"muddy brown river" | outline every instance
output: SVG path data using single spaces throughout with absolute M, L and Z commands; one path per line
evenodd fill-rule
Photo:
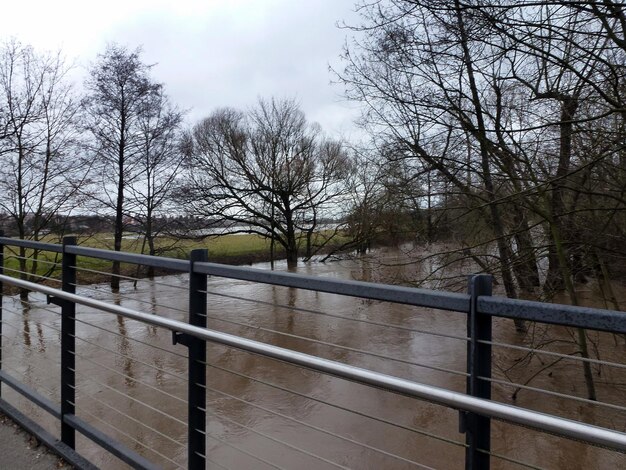
M 207 469 L 267 469 L 350 468 L 361 469 L 464 468 L 464 435 L 459 433 L 459 414 L 454 410 L 356 384 L 220 345 L 207 345 Z M 465 315 L 213 277 L 208 280 L 208 327 L 376 371 L 461 392 L 465 392 Z M 186 467 L 186 408 L 187 372 L 186 347 L 172 344 L 171 332 L 79 306 L 76 325 L 77 415 L 164 467 Z M 493 399 L 626 432 L 626 366 L 593 366 L 599 404 L 586 402 L 582 368 L 577 360 L 495 346 Z M 60 320 L 58 307 L 45 305 L 45 297 L 32 293 L 28 305 L 13 297 L 4 297 L 3 369 L 59 403 Z M 626 468 L 626 455 L 496 421 L 492 428 L 492 469 L 533 468 L 569 469 Z M 119 294 L 114 296 L 106 285 L 80 286 L 79 293 L 169 318 L 187 320 L 187 275 L 174 275 L 139 281 L 135 289 L 131 280 L 123 282 Z M 402 268 L 381 266 L 380 258 L 390 265 L 399 260 L 397 252 L 385 252 L 382 257 L 302 265 L 296 272 L 332 278 L 395 282 L 433 267 L 408 264 Z M 575 334 L 561 327 L 533 326 L 524 335 L 515 331 L 511 321 L 499 319 L 494 322 L 494 342 L 576 355 Z M 612 335 L 589 333 L 594 355 L 607 362 L 626 363 L 626 339 Z M 77 449 L 97 465 L 107 469 L 127 468 L 123 463 L 77 434 Z M 28 413 L 57 435 L 59 426 L 55 420 L 3 385 L 2 396 Z M 596 286 L 589 284 L 581 290 L 587 304 L 601 306 Z M 624 284 L 615 283 L 615 290 L 624 296 Z M 525 385 L 518 392 L 508 381 Z

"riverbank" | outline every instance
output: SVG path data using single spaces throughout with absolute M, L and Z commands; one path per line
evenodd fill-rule
M 251 234 L 236 234 L 214 237 L 191 239 L 177 239 L 165 237 L 158 238 L 155 242 L 155 255 L 180 259 L 188 259 L 191 251 L 195 249 L 207 249 L 209 256 L 209 261 L 222 264 L 243 265 L 271 261 L 272 257 L 277 261 L 286 258 L 285 250 L 278 244 L 274 247 L 274 256 L 271 255 L 271 241 L 259 235 Z M 60 268 L 60 255 L 43 251 L 36 253 L 38 264 L 32 272 L 32 263 L 35 252 L 29 248 L 26 252 L 26 271 L 45 277 L 53 276 Z M 98 234 L 87 236 L 77 236 L 78 244 L 85 247 L 112 250 L 114 244 L 110 234 Z M 8 275 L 23 269 L 18 248 L 6 245 L 4 266 Z M 142 239 L 133 234 L 126 234 L 123 239 L 121 251 L 131 253 L 140 253 L 147 254 L 149 251 Z M 318 253 L 328 253 L 345 243 L 348 238 L 344 235 L 337 235 L 331 242 L 327 241 L 327 234 L 320 232 L 313 241 L 315 245 L 325 245 Z M 78 268 L 95 271 L 103 271 L 110 268 L 110 261 L 78 257 Z M 126 276 L 134 276 L 142 273 L 136 273 L 136 267 L 122 265 L 122 274 Z M 61 240 L 48 236 L 41 242 L 60 244 Z
M 250 265 L 256 263 L 272 261 L 270 240 L 255 234 L 235 234 L 199 239 L 178 239 L 162 237 L 156 241 L 155 255 L 180 259 L 188 259 L 190 252 L 195 249 L 208 249 L 210 262 L 234 265 Z M 5 274 L 17 276 L 20 271 L 25 270 L 38 279 L 42 277 L 56 279 L 60 277 L 61 259 L 60 254 L 41 251 L 37 253 L 38 264 L 33 268 L 34 250 L 26 250 L 26 261 L 20 258 L 19 249 L 15 247 L 5 246 L 4 255 Z M 79 283 L 92 283 L 103 282 L 110 277 L 107 273 L 111 268 L 111 261 L 92 258 L 79 257 L 77 262 Z M 91 248 L 112 250 L 112 235 L 101 233 L 96 235 L 77 237 L 79 245 Z M 123 237 L 121 252 L 148 254 L 148 248 L 140 237 L 130 233 Z M 148 275 L 147 268 L 122 263 L 120 275 L 131 278 L 136 277 L 142 278 Z M 348 238 L 339 234 L 332 242 L 326 243 L 320 253 L 328 253 L 343 244 Z M 279 245 L 275 245 L 273 259 L 278 261 L 286 258 L 285 250 Z M 319 232 L 314 243 L 322 244 L 327 234 Z M 48 237 L 40 241 L 47 243 L 61 243 L 58 238 Z M 155 270 L 154 275 L 172 274 L 166 270 Z M 21 265 L 24 261 L 26 266 Z

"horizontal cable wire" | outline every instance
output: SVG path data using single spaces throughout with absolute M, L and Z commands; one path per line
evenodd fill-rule
M 225 319 L 211 315 L 201 315 L 214 320 L 232 324 L 259 331 L 263 331 L 306 341 L 316 344 L 319 344 L 339 349 L 383 359 L 389 360 L 405 364 L 460 376 L 468 377 L 469 373 L 454 370 L 441 367 L 418 363 L 407 360 L 356 348 L 350 347 L 315 339 L 262 327 Z
M 137 363 L 141 364 L 154 370 L 161 373 L 169 375 L 178 379 L 185 382 L 188 382 L 188 378 L 166 370 L 156 366 L 119 352 L 98 344 L 77 336 L 74 336 L 74 338 L 79 340 L 82 342 L 106 351 L 116 356 L 130 360 Z
M 225 470 L 231 470 L 220 463 L 216 462 L 217 461 L 212 460 L 205 455 L 204 455 L 197 451 L 195 451 L 194 454 L 201 457 L 202 458 L 211 463 L 216 465 L 221 468 Z
M 0 323 L 3 325 L 6 325 L 10 327 L 15 329 L 20 332 L 23 331 L 23 325 L 22 327 L 18 327 L 10 323 L 3 319 Z M 7 338 L 12 338 L 8 336 L 3 332 L 2 336 L 6 337 Z
M 139 404 L 153 411 L 178 423 L 185 427 L 189 426 L 185 422 L 154 407 L 115 388 L 101 382 L 77 370 L 76 369 L 75 373 L 84 379 L 92 383 L 94 383 L 100 386 L 108 389 L 116 393 L 121 396 Z
M 539 388 L 499 379 L 479 376 L 478 379 L 514 388 L 518 388 L 556 397 L 569 399 L 571 400 L 580 402 L 595 406 L 604 407 L 620 411 L 626 412 L 626 407 L 610 403 L 602 402 L 566 394 L 549 390 Z
M 32 371 L 36 372 L 36 376 L 30 376 L 29 381 L 45 391 L 49 393 L 49 397 L 55 397 L 60 394 L 60 390 L 55 391 L 42 384 L 41 378 L 47 374 L 42 374 L 42 371 L 39 365 L 35 366 L 38 362 L 32 361 L 27 365 Z M 26 378 L 26 370 L 21 372 L 17 369 L 8 365 L 6 360 L 0 363 L 3 370 L 13 371 L 17 379 L 17 376 Z M 15 345 L 26 347 L 31 353 L 35 352 L 32 345 L 28 346 L 23 343 L 5 335 L 1 335 L 6 338 L 12 340 L 10 344 L 14 346 Z M 48 358 L 51 363 L 60 368 L 60 363 L 51 358 Z M 3 320 L 2 323 L 20 331 L 22 330 Z
M 626 364 L 590 358 L 586 358 L 569 354 L 558 353 L 556 352 L 539 349 L 496 342 L 492 341 L 478 340 L 478 343 L 486 344 L 505 348 L 519 350 L 539 354 L 573 360 L 581 362 L 586 362 L 599 365 L 604 365 L 619 368 L 626 369 Z
M 37 322 L 36 320 L 35 325 L 41 325 L 56 332 L 60 334 L 62 334 L 62 332 L 61 328 L 58 328 L 49 324 L 38 321 Z M 60 349 L 60 344 L 59 347 Z
M 203 455 L 196 451 L 197 452 L 193 452 L 197 455 L 200 456 L 205 459 L 205 461 L 209 462 L 224 470 L 230 470 L 230 469 L 222 464 L 211 459 L 204 455 Z
M 225 420 L 230 421 L 234 424 L 241 426 L 251 431 L 269 439 L 293 448 L 295 450 L 303 452 L 312 457 L 321 459 L 332 465 L 338 466 L 337 465 L 321 457 L 315 455 L 291 445 L 271 437 L 242 425 L 241 424 L 224 417 Z M 98 402 L 116 412 L 142 425 L 152 431 L 170 440 L 179 445 L 183 445 L 178 442 L 174 440 L 170 437 L 163 434 L 147 425 L 140 422 L 130 416 L 115 408 L 94 397 L 90 396 L 88 397 Z M 406 459 L 404 459 L 398 456 L 394 456 L 393 454 L 389 454 L 385 452 L 378 449 L 373 448 L 365 444 L 359 443 L 355 441 L 351 441 L 353 442 L 371 449 L 382 452 L 392 457 L 395 457 L 408 462 L 419 466 L 423 468 L 428 468 L 416 462 L 411 461 Z M 312 426 L 305 423 L 299 422 L 302 424 L 309 427 L 323 431 L 325 431 L 320 428 L 316 428 Z M 210 389 L 213 391 L 224 394 L 225 395 L 237 399 L 237 398 L 216 390 Z M 153 450 L 141 442 L 137 441 L 140 444 L 150 450 Z M 95 362 L 85 358 L 78 355 L 77 356 L 90 362 Z M 279 413 L 273 412 L 270 410 L 265 409 L 267 411 L 274 414 L 279 415 Z M 250 403 L 247 404 L 258 407 L 262 409 L 264 408 L 258 406 Z M 285 415 L 281 415 L 289 420 L 290 418 Z M 95 381 L 93 381 L 101 385 L 105 385 Z M 208 413 L 213 415 L 217 417 L 214 413 Z M 79 373 L 79 375 L 84 376 L 84 374 Z M 334 436 L 342 438 L 342 437 L 337 435 Z M 292 418 L 291 418 L 293 421 L 298 421 Z M 334 435 L 327 431 L 326 432 L 332 435 Z M 108 367 L 102 366 L 108 369 Z M 343 438 L 344 439 L 348 440 L 347 438 Z M 161 454 L 156 453 L 160 456 Z M 131 378 L 126 376 L 124 377 Z M 133 380 L 135 379 L 130 378 Z M 124 374 L 119 374 L 122 375 Z M 128 397 L 131 398 L 133 397 Z M 344 468 L 346 467 L 341 467 Z
M 43 263 L 48 265 L 52 265 L 60 267 L 63 264 L 60 261 L 56 262 L 45 259 L 38 258 L 37 260 L 31 257 L 24 257 L 17 255 L 9 255 L 5 256 L 5 261 L 6 261 L 12 258 L 15 259 L 20 259 L 24 260 L 29 261 L 32 263 L 36 262 L 39 263 Z
M 61 317 L 62 313 L 59 311 L 54 309 L 55 305 L 51 306 L 51 307 L 46 304 L 35 303 L 28 301 L 24 300 L 20 300 L 20 304 L 27 304 L 30 309 L 34 309 L 41 310 L 46 312 L 51 313 L 57 317 Z M 5 307 L 5 310 L 7 310 L 11 313 L 22 318 L 27 321 L 34 323 L 40 323 L 45 325 L 45 323 L 42 323 L 38 320 L 28 319 L 24 318 L 23 312 L 18 310 L 11 307 Z
M 188 286 L 176 286 L 176 285 L 159 282 L 149 278 L 140 278 L 119 274 L 114 274 L 110 272 L 106 272 L 82 267 L 74 266 L 70 266 L 78 271 L 91 272 L 89 273 L 100 274 L 110 277 L 116 277 L 122 279 L 143 282 L 149 282 L 155 285 L 159 285 L 183 290 L 187 292 L 188 290 Z
M 129 439 L 142 447 L 164 459 L 174 464 L 178 470 L 179 468 L 184 470 L 184 467 L 169 457 L 162 454 L 156 450 L 150 447 L 134 437 L 110 423 L 83 408 L 78 406 L 74 403 L 69 402 L 75 407 L 77 411 L 80 411 L 93 418 Z
M 169 310 L 183 313 L 188 314 L 188 310 L 178 308 L 152 302 L 153 301 L 144 300 L 127 295 L 124 295 L 119 293 L 115 293 L 115 297 L 123 300 L 127 300 L 156 307 L 159 307 L 165 310 Z M 102 290 L 78 284 L 72 284 L 73 286 L 99 293 L 103 291 Z M 149 292 L 141 291 L 135 291 L 132 293 L 141 294 L 149 294 Z
M 238 422 L 235 420 L 208 410 L 204 410 L 207 415 L 219 420 L 223 419 L 227 422 L 239 427 L 264 438 L 286 447 L 290 449 L 326 463 L 337 468 L 340 468 L 344 470 L 349 470 L 349 468 L 344 466 L 306 450 L 281 440 L 261 431 L 259 431 L 251 427 Z M 196 429 L 195 429 L 197 431 L 201 431 Z
M 3 267 L 4 271 L 8 271 L 19 274 L 22 273 L 26 274 L 28 278 L 32 277 L 46 280 L 53 281 L 60 283 L 63 282 L 61 281 L 63 280 L 50 277 L 29 273 L 24 273 L 23 271 L 10 268 L 6 266 Z
M 42 322 L 38 320 L 32 320 L 34 326 L 39 325 L 43 326 L 56 332 L 60 334 L 63 334 L 59 326 L 59 328 L 46 323 Z M 60 344 L 59 347 L 60 349 Z
M 109 285 L 99 284 L 93 283 L 83 284 L 77 282 L 73 283 L 70 283 L 70 285 L 83 290 L 87 290 L 99 293 L 104 293 L 113 296 L 117 298 L 122 296 L 120 291 L 111 291 Z M 131 292 L 135 294 L 150 294 L 151 291 L 139 289 L 133 286 Z M 93 285 L 98 286 L 98 285 L 103 286 L 102 288 L 92 287 Z
M 460 447 L 467 447 L 466 444 L 447 438 L 430 433 L 426 431 L 407 426 L 378 417 L 365 414 L 365 413 L 325 401 L 315 397 L 278 385 L 239 372 L 208 363 L 204 363 L 209 367 L 220 370 L 226 373 L 231 374 L 268 386 L 272 388 L 323 404 L 340 410 L 373 420 L 414 433 Z
M 344 320 L 368 324 L 405 331 L 434 336 L 465 341 L 471 340 L 467 337 L 447 334 L 427 331 L 399 325 L 381 322 L 365 319 L 352 318 L 320 311 L 298 307 L 280 304 L 243 297 L 226 294 L 218 293 L 214 291 L 204 291 L 200 290 L 199 292 L 220 297 L 223 297 L 235 300 L 243 301 L 291 310 L 293 311 L 321 315 Z
M 477 452 L 488 455 L 507 462 L 512 463 L 516 465 L 535 470 L 545 470 L 545 467 L 539 467 L 532 464 L 529 464 L 513 458 L 491 451 L 487 451 L 483 449 L 477 448 Z
M 60 394 L 60 390 L 55 391 L 44 385 L 40 382 L 41 377 L 42 376 L 38 374 L 42 371 L 40 369 L 32 367 L 33 371 L 37 372 L 36 376 L 31 376 L 29 382 L 33 384 L 37 389 L 37 391 L 42 390 L 48 393 L 48 398 L 57 398 Z M 6 371 L 13 372 L 14 378 L 22 377 L 22 378 L 26 379 L 25 375 L 26 371 L 21 372 L 13 367 L 9 366 L 5 363 L 2 363 L 2 370 Z M 26 399 L 30 400 L 27 396 Z
M 243 399 L 219 390 L 209 387 L 205 387 L 210 391 L 221 395 L 261 410 L 289 421 L 294 422 L 305 427 L 325 434 L 330 436 L 365 448 L 372 451 L 380 453 L 386 456 L 400 460 L 413 465 L 422 466 L 420 463 L 402 457 L 383 450 L 338 434 L 311 424 L 305 422 L 284 414 Z
M 214 317 L 208 316 L 208 318 L 214 318 L 215 320 L 228 322 L 249 328 L 260 329 L 264 331 L 268 331 L 273 333 L 290 336 L 300 339 L 319 343 L 338 348 L 352 350 L 356 352 L 401 362 L 405 362 L 409 364 L 421 367 L 432 368 L 435 370 L 440 370 L 445 372 L 454 373 L 467 376 L 468 374 L 456 371 L 450 371 L 445 369 L 441 369 L 410 362 L 399 359 L 386 356 L 376 355 L 378 354 L 342 346 L 296 335 L 281 332 L 265 328 L 257 328 L 251 325 L 235 322 Z M 489 379 L 482 377 L 478 377 L 481 379 L 503 384 L 509 386 L 513 386 L 530 390 L 542 393 L 552 394 L 553 395 L 585 402 L 596 405 L 602 405 L 609 406 L 622 411 L 626 411 L 626 408 L 606 403 L 594 401 L 550 391 L 537 388 L 500 380 L 496 379 Z M 491 344 L 496 346 L 509 347 L 516 349 L 523 350 L 545 354 L 568 359 L 592 362 L 597 364 L 610 365 L 617 367 L 626 368 L 626 364 L 613 363 L 594 359 L 580 358 L 575 356 L 540 350 L 534 350 L 530 348 L 526 348 L 519 346 L 509 345 L 501 343 L 484 341 L 478 341 L 482 343 Z M 427 334 L 431 334 L 434 336 L 442 336 L 447 337 L 447 335 L 440 335 L 435 333 L 423 332 L 419 330 L 415 330 L 408 328 L 400 327 L 377 322 L 371 322 L 367 320 L 352 319 L 347 317 L 343 317 L 338 315 L 326 314 L 322 312 L 308 311 L 308 313 L 314 313 L 343 319 L 347 320 L 358 321 L 365 323 L 370 323 L 376 325 L 402 329 L 419 333 Z M 519 462 L 504 456 L 500 456 L 494 453 L 490 453 L 495 457 L 514 463 L 532 468 L 539 468 Z M 259 303 L 271 305 L 281 308 L 289 308 L 296 311 L 307 311 L 307 310 L 288 306 L 271 304 L 266 302 L 256 301 Z M 341 407 L 303 395 L 307 398 L 312 400 L 319 401 L 324 404 L 342 409 Z M 137 302 L 148 303 L 152 305 L 157 305 L 149 302 L 130 298 L 132 297 L 124 297 Z M 284 389 L 265 382 L 259 381 L 260 383 L 287 391 L 287 389 Z M 120 375 L 124 376 L 139 383 L 141 382 L 133 378 L 124 375 L 116 371 L 113 371 Z M 467 340 L 467 338 L 452 336 L 448 336 L 455 339 Z M 127 356 L 117 353 L 119 355 L 138 362 L 142 362 Z M 142 363 L 166 373 L 167 371 L 162 370 L 150 365 L 150 364 Z M 122 334 L 118 335 L 130 340 L 135 340 Z M 246 426 L 233 421 L 233 423 L 248 429 Z M 282 416 L 281 414 L 266 409 L 266 411 Z M 99 346 L 82 339 L 83 338 L 77 338 L 95 346 Z M 243 402 L 253 406 L 258 406 L 244 400 L 243 400 Z M 252 302 L 255 300 L 251 299 L 239 298 L 241 300 L 246 300 Z M 225 372 L 237 374 L 233 371 L 223 369 Z M 346 411 L 359 414 L 359 413 L 352 410 L 346 409 Z M 35 307 L 45 310 L 53 311 L 42 307 Z M 90 361 L 91 362 L 106 368 L 106 366 Z M 378 419 L 370 416 L 364 415 L 365 416 L 372 419 Z M 233 296 L 222 295 L 226 297 L 237 298 Z M 174 308 L 171 310 L 177 310 L 183 312 L 183 310 Z M 220 393 L 224 393 L 213 389 L 208 389 Z M 282 444 L 289 445 L 280 441 L 276 441 Z M 301 424 L 305 425 L 307 424 L 295 420 Z M 355 443 L 366 446 L 365 444 L 362 444 L 355 441 Z M 39 323 L 45 326 L 50 326 L 43 323 Z M 252 429 L 249 429 L 252 432 L 258 432 Z M 410 461 L 409 462 L 419 465 L 418 463 Z M 162 349 L 163 351 L 170 352 L 169 350 Z M 219 294 L 214 294 L 210 292 L 206 292 L 215 295 L 221 295 Z M 258 381 L 257 379 L 253 379 L 249 377 L 249 379 Z M 270 437 L 260 434 L 263 436 L 272 439 Z M 57 331 L 61 330 L 51 327 Z M 113 331 L 105 330 L 110 332 L 115 334 Z M 419 432 L 415 430 L 411 429 L 413 432 Z M 147 343 L 142 343 L 151 346 L 153 346 Z M 312 426 L 308 426 L 314 429 L 317 429 Z M 216 366 L 208 365 L 212 368 Z M 236 397 L 229 396 L 232 398 L 237 399 Z M 317 458 L 322 458 L 318 456 L 313 456 Z M 115 351 L 108 350 L 111 352 L 115 353 Z M 374 450 L 379 450 L 374 448 L 370 448 Z M 324 432 L 324 430 L 320 428 L 321 431 Z M 85 358 L 84 359 L 89 361 L 89 359 Z M 332 464 L 337 465 L 331 462 L 328 462 Z M 487 452 L 485 451 L 479 450 L 482 452 Z M 53 312 L 57 314 L 59 312 Z M 101 348 L 109 350 L 103 347 Z M 229 418 L 223 418 L 227 420 Z M 290 391 L 292 393 L 296 392 Z
M 22 304 L 26 304 L 32 309 L 36 309 L 45 311 L 53 314 L 58 317 L 62 316 L 61 311 L 54 309 L 59 307 L 55 305 L 50 306 L 46 303 L 36 303 L 26 300 L 20 300 L 19 303 Z M 23 315 L 23 313 L 16 310 L 11 312 L 17 315 Z
M 24 333 L 24 326 L 17 326 L 5 320 L 1 320 L 3 325 L 7 325 L 21 333 Z M 18 345 L 27 347 L 32 352 L 36 352 L 32 348 L 32 346 L 27 346 L 23 341 L 18 341 L 13 338 L 3 335 L 8 339 L 13 340 L 11 344 L 14 345 Z M 38 322 L 37 324 L 47 327 L 56 331 L 60 332 L 61 331 L 45 323 Z M 58 361 L 51 357 L 46 356 L 51 362 L 57 365 L 61 365 Z M 49 345 L 51 345 L 60 349 L 60 345 L 54 344 L 47 341 Z M 36 335 L 36 333 L 31 333 L 29 334 Z
M 168 397 L 176 400 L 184 404 L 188 404 L 187 400 L 183 399 L 151 385 L 144 382 L 114 369 L 110 367 L 88 358 L 82 355 L 75 352 L 74 355 L 82 360 L 86 361 L 92 364 L 103 368 L 115 374 L 124 378 L 132 381 L 149 388 L 164 395 Z
M 205 433 L 200 433 L 207 437 L 216 441 L 226 446 L 234 449 L 246 455 L 267 465 L 278 470 L 288 470 L 284 468 L 270 462 L 238 446 L 228 442 L 227 441 L 207 432 Z M 198 455 L 206 459 L 206 456 L 197 452 L 194 452 Z
M 69 267 L 72 268 L 76 270 L 76 271 L 93 273 L 94 274 L 99 274 L 104 275 L 108 277 L 113 277 L 128 280 L 141 280 L 133 277 L 120 274 L 115 274 L 111 272 L 97 270 L 84 267 L 74 266 Z M 112 260 L 104 260 L 106 261 L 115 262 Z
M 130 336 L 119 333 L 97 325 L 75 318 L 75 321 L 84 325 L 95 328 L 100 330 L 126 339 L 161 351 L 166 352 L 184 359 L 189 359 L 186 355 L 175 352 L 147 342 L 134 338 Z
M 126 418 L 158 435 L 175 444 L 180 447 L 186 448 L 186 443 L 182 443 L 156 429 L 153 428 L 147 424 L 114 407 L 90 394 L 82 394 L 76 397 L 76 400 L 88 398 L 94 400 L 100 404 Z
M 24 328 L 24 326 L 19 326 L 19 327 L 3 319 L 2 322 L 3 325 L 6 325 L 12 328 L 13 328 L 19 332 L 23 332 Z M 12 344 L 17 345 L 23 345 L 23 342 L 19 342 L 15 340 Z M 4 334 L 2 335 L 9 339 L 14 339 Z

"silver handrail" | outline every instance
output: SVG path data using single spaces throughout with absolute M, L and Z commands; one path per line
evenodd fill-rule
M 366 385 L 374 386 L 456 409 L 494 418 L 621 451 L 626 453 L 626 433 L 611 430 L 575 421 L 492 401 L 481 399 L 437 387 L 422 384 L 302 353 L 225 333 L 193 326 L 180 321 L 164 318 L 74 294 L 0 274 L 0 282 L 62 299 L 82 305 L 167 329 L 173 332 L 183 333 L 208 341 L 221 344 L 290 363 Z

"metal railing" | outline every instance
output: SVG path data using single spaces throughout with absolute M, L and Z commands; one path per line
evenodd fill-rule
M 340 378 L 451 408 L 460 412 L 460 431 L 465 433 L 465 467 L 472 469 L 487 469 L 491 462 L 491 420 L 495 419 L 626 453 L 626 434 L 609 429 L 497 402 L 491 400 L 492 382 L 492 346 L 503 346 L 494 341 L 492 335 L 492 318 L 501 317 L 616 333 L 626 333 L 626 316 L 622 312 L 491 297 L 491 277 L 483 275 L 470 276 L 468 294 L 462 294 L 326 278 L 209 263 L 206 250 L 193 250 L 189 261 L 80 247 L 74 237 L 66 237 L 62 246 L 0 237 L 0 270 L 4 265 L 5 246 L 20 247 L 61 254 L 61 289 L 11 277 L 0 271 L 0 284 L 45 294 L 49 303 L 61 307 L 60 342 L 60 406 L 41 395 L 1 369 L 0 380 L 59 420 L 61 424 L 60 441 L 13 407 L 0 396 L 0 409 L 19 422 L 76 466 L 88 468 L 93 465 L 75 451 L 77 431 L 135 468 L 156 468 L 146 457 L 106 434 L 100 429 L 76 414 L 76 361 L 81 359 L 76 348 L 76 323 L 81 321 L 77 305 L 112 314 L 170 331 L 174 343 L 187 347 L 187 397 L 184 401 L 187 408 L 187 468 L 205 468 L 209 462 L 221 467 L 207 452 L 207 416 L 212 414 L 207 407 L 207 390 L 213 390 L 207 380 L 207 344 L 219 344 Z M 467 344 L 466 394 L 455 392 L 340 362 L 207 328 L 208 275 L 386 302 L 458 312 L 467 317 Z M 135 264 L 189 274 L 187 323 L 76 294 L 76 275 L 80 268 L 77 263 L 77 256 Z M 322 462 L 347 468 L 315 455 Z M 4 322 L 0 311 L 0 342 Z M 2 360 L 2 343 L 0 343 L 0 365 Z M 359 349 L 343 347 L 361 353 Z M 428 365 L 411 363 L 423 367 Z

